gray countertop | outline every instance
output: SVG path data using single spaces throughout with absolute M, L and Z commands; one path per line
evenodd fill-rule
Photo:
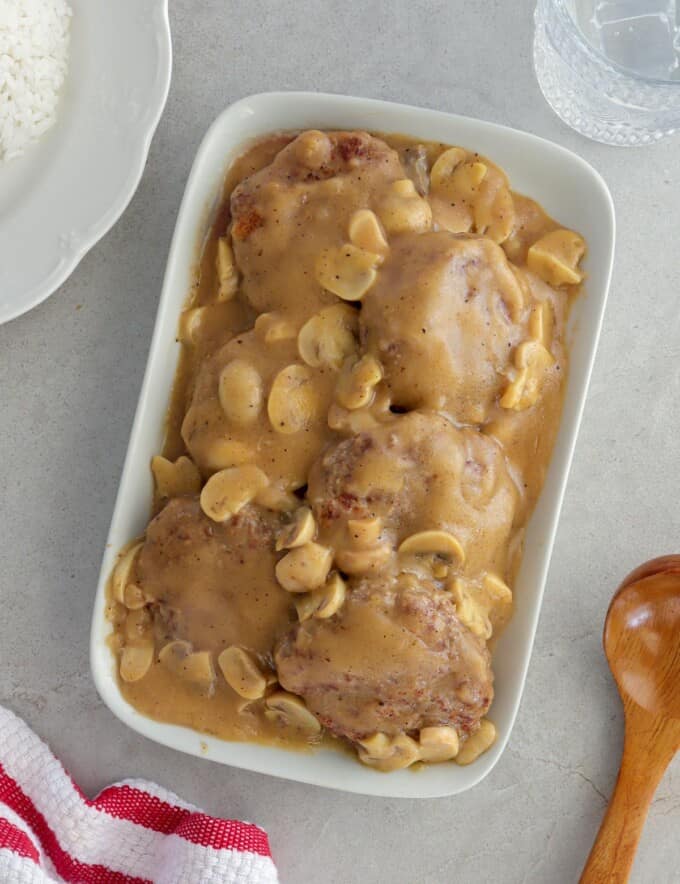
M 115 779 L 138 776 L 156 780 L 212 813 L 254 820 L 267 828 L 283 882 L 432 884 L 485 882 L 559 884 L 576 880 L 614 783 L 622 739 L 621 708 L 601 650 L 601 628 L 609 597 L 620 578 L 643 559 L 679 549 L 677 506 L 680 325 L 677 234 L 680 229 L 680 140 L 625 151 L 589 143 L 560 124 L 540 96 L 531 65 L 532 1 L 415 0 L 366 4 L 305 0 L 172 0 L 175 65 L 170 95 L 139 190 L 122 218 L 47 303 L 0 329 L 2 531 L 0 535 L 0 698 L 45 737 L 90 795 Z M 240 96 L 273 89 L 323 90 L 371 96 L 467 114 L 535 132 L 577 151 L 602 172 L 612 190 L 618 213 L 617 258 L 608 312 L 559 529 L 533 658 L 517 724 L 503 758 L 485 782 L 459 797 L 424 802 L 380 800 L 336 793 L 222 767 L 157 746 L 121 725 L 97 698 L 89 673 L 88 636 L 94 587 L 147 354 L 170 238 L 185 180 L 200 139 L 218 111 Z M 642 840 L 632 880 L 660 884 L 677 880 L 680 863 L 680 763 L 677 759 L 658 791 Z

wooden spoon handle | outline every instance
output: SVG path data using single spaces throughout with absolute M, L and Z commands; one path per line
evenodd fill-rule
M 656 788 L 678 747 L 678 722 L 657 717 L 632 704 L 626 706 L 626 733 L 621 766 L 613 795 L 580 879 L 580 884 L 625 884 L 628 880 L 639 840 Z

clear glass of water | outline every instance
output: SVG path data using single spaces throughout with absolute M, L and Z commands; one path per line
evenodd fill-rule
M 534 62 L 539 85 L 547 101 L 563 121 L 587 137 L 609 144 L 624 146 L 647 144 L 680 130 L 680 0 L 538 0 L 535 17 Z

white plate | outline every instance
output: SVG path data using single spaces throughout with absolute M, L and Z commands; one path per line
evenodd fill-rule
M 0 166 L 0 323 L 13 319 L 42 302 L 66 280 L 89 249 L 112 227 L 132 198 L 141 177 L 151 141 L 167 98 L 171 71 L 171 44 L 166 0 L 69 0 L 72 10 L 69 69 L 55 126 L 20 158 Z
M 102 699 L 122 721 L 151 739 L 183 751 L 246 769 L 353 792 L 392 797 L 429 797 L 456 794 L 476 784 L 492 769 L 507 743 L 522 695 L 559 514 L 601 326 L 613 260 L 615 212 L 606 184 L 595 170 L 572 152 L 532 135 L 484 122 L 434 111 L 357 98 L 303 93 L 255 95 L 237 102 L 219 115 L 202 142 L 189 177 L 174 233 L 149 358 L 106 547 L 95 604 L 91 641 L 91 661 L 94 680 Z M 179 351 L 175 338 L 179 314 L 189 291 L 196 250 L 207 229 L 227 167 L 249 139 L 280 129 L 327 128 L 355 128 L 400 133 L 467 147 L 487 155 L 508 172 L 513 188 L 537 199 L 553 217 L 585 234 L 589 247 L 585 265 L 588 276 L 585 292 L 575 303 L 571 319 L 571 366 L 560 430 L 542 496 L 529 524 L 524 559 L 516 586 L 516 614 L 499 641 L 494 658 L 496 696 L 490 714 L 500 733 L 496 744 L 469 767 L 444 764 L 386 774 L 366 768 L 348 755 L 328 750 L 304 753 L 245 743 L 227 742 L 178 726 L 156 722 L 140 714 L 123 699 L 117 686 L 114 659 L 105 643 L 110 627 L 104 620 L 105 587 L 118 550 L 133 537 L 142 533 L 148 520 L 152 494 L 149 461 L 163 443 L 163 424 Z

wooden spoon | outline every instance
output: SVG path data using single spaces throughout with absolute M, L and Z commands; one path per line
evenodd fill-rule
M 581 877 L 580 884 L 624 884 L 628 879 L 646 816 L 657 786 L 670 762 L 680 747 L 680 554 L 658 558 L 646 563 L 628 575 L 613 597 L 606 616 L 603 640 L 606 655 L 624 705 L 625 721 L 625 737 L 622 761 L 614 793 Z

